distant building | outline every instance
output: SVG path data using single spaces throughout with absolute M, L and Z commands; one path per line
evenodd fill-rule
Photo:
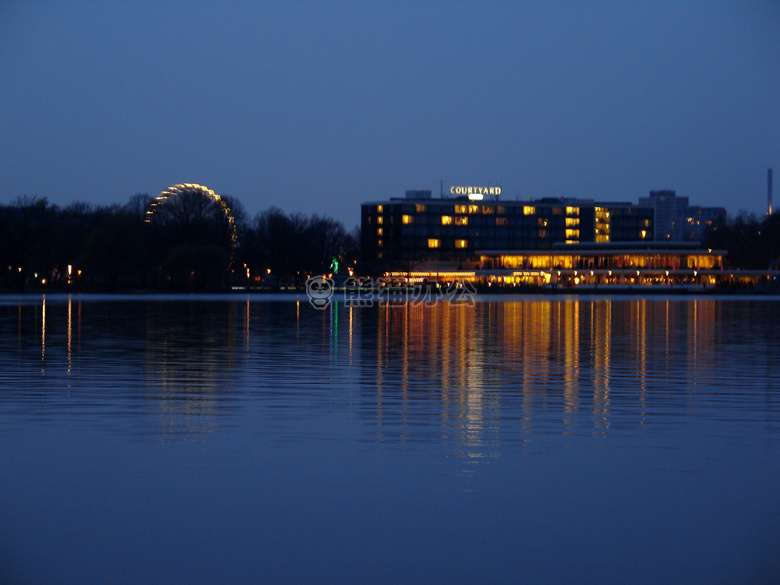
M 689 202 L 688 197 L 677 197 L 674 190 L 660 190 L 658 191 L 651 191 L 649 197 L 643 197 L 639 199 L 639 205 L 651 207 L 655 210 L 655 228 L 654 236 L 656 241 L 678 241 L 682 239 L 675 231 L 680 229 L 679 223 L 685 217 Z
M 438 267 L 474 268 L 480 265 L 480 250 L 551 250 L 557 245 L 564 244 L 652 241 L 654 232 L 654 209 L 648 206 L 570 198 L 562 199 L 550 198 L 528 201 L 500 201 L 500 187 L 451 187 L 451 198 L 432 198 L 430 191 L 406 191 L 406 197 L 364 203 L 361 207 L 362 248 L 366 260 L 382 268 L 409 270 L 423 266 Z
M 678 197 L 673 190 L 650 191 L 649 197 L 643 197 L 639 199 L 639 206 L 652 207 L 655 211 L 655 240 L 659 242 L 666 241 L 701 241 L 704 237 L 707 228 L 725 218 L 726 214 L 726 208 L 689 206 L 689 197 Z

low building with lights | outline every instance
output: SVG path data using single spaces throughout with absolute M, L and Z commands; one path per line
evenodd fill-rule
M 490 250 L 480 251 L 482 281 L 486 283 L 509 285 L 597 286 L 602 285 L 718 285 L 724 282 L 723 260 L 726 250 L 701 249 L 696 242 L 605 242 L 603 243 L 557 244 L 550 251 L 534 250 L 517 251 L 509 250 Z
M 557 244 L 552 250 L 479 250 L 480 264 L 475 270 L 438 270 L 386 271 L 383 276 L 389 284 L 414 286 L 424 283 L 447 287 L 460 283 L 467 283 L 483 289 L 493 287 L 497 290 L 597 292 L 644 290 L 712 291 L 723 290 L 757 290 L 776 291 L 780 289 L 780 271 L 727 270 L 722 265 L 726 250 L 701 249 L 697 243 L 685 242 L 668 243 L 638 242 L 633 244 L 610 243 Z

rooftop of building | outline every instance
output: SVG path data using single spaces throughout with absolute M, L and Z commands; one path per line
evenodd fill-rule
M 592 199 L 568 198 L 556 198 L 546 197 L 537 199 L 521 200 L 508 200 L 495 197 L 480 199 L 471 199 L 467 196 L 455 196 L 451 197 L 425 198 L 394 197 L 384 200 L 367 201 L 360 205 L 364 206 L 398 204 L 408 203 L 413 204 L 442 205 L 457 203 L 464 203 L 491 206 L 540 206 L 603 207 L 648 207 L 625 201 L 599 201 Z

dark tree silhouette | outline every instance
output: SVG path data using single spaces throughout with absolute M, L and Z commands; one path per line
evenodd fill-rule
M 46 237 L 52 235 L 56 221 L 56 207 L 50 206 L 46 198 L 40 198 L 23 196 L 10 205 L 0 207 L 0 248 L 3 252 L 2 266 L 7 268 L 9 285 L 23 290 L 28 282 L 37 273 L 41 279 L 46 278 L 51 268 L 52 262 L 51 253 L 52 247 Z
M 725 267 L 743 269 L 764 270 L 769 268 L 772 263 L 777 261 L 780 250 L 780 213 L 773 214 L 760 220 L 753 214 L 748 214 L 743 212 L 734 218 L 720 223 L 709 228 L 705 235 L 703 243 L 705 247 L 716 249 L 723 249 L 728 251 L 725 260 Z
M 269 269 L 282 286 L 301 286 L 310 275 L 332 272 L 332 262 L 335 257 L 342 267 L 357 258 L 355 238 L 348 234 L 341 223 L 330 218 L 315 215 L 310 217 L 300 214 L 287 215 L 278 208 L 273 207 L 257 215 L 246 239 L 246 256 L 253 273 L 266 273 Z
M 124 205 L 97 206 L 77 201 L 61 209 L 44 199 L 23 197 L 0 207 L 0 288 L 53 287 L 106 290 L 149 288 L 224 289 L 232 284 L 246 284 L 247 267 L 252 275 L 266 275 L 269 269 L 276 280 L 284 286 L 301 286 L 310 275 L 334 272 L 334 258 L 342 274 L 353 268 L 360 255 L 360 232 L 347 233 L 342 224 L 332 218 L 315 215 L 288 214 L 277 208 L 271 208 L 259 214 L 250 222 L 240 202 L 233 197 L 221 197 L 196 185 L 179 185 L 166 197 L 154 199 L 146 194 L 133 195 Z
M 98 219 L 97 224 L 89 233 L 82 245 L 82 252 L 78 258 L 78 265 L 83 271 L 83 280 L 86 285 L 114 291 L 120 284 L 129 287 L 146 284 L 148 276 L 147 254 L 144 239 L 144 225 L 142 216 L 125 209 L 119 209 Z

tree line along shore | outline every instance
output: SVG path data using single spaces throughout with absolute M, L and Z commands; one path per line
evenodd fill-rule
M 165 200 L 150 213 L 155 198 L 145 194 L 134 195 L 126 203 L 101 206 L 77 201 L 63 207 L 49 203 L 47 199 L 23 196 L 0 206 L 0 290 L 15 291 L 39 289 L 97 291 L 146 290 L 228 290 L 234 287 L 263 288 L 302 288 L 310 275 L 339 273 L 374 276 L 372 262 L 361 254 L 359 228 L 348 231 L 342 223 L 329 217 L 286 212 L 274 206 L 250 218 L 237 199 L 222 195 L 222 208 L 198 192 L 189 192 Z M 780 249 L 780 212 L 760 218 L 742 213 L 709 228 L 702 243 L 703 247 L 728 251 L 724 261 L 728 269 L 763 270 L 776 267 Z
M 52 289 L 94 291 L 145 290 L 226 290 L 236 286 L 302 287 L 308 275 L 329 273 L 334 263 L 345 267 L 359 258 L 359 235 L 357 228 L 350 233 L 339 221 L 317 215 L 289 214 L 273 206 L 250 219 L 237 199 L 223 197 L 230 209 L 230 216 L 196 193 L 170 199 L 151 216 L 148 212 L 152 197 L 142 194 L 133 196 L 124 204 L 100 206 L 77 202 L 62 207 L 49 203 L 46 198 L 20 197 L 0 208 L 0 290 Z

